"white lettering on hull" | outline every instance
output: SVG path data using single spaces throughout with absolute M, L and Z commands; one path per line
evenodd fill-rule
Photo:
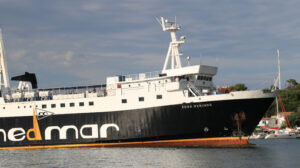
M 109 127 L 113 127 L 114 128 L 118 131 L 119 131 L 119 127 L 115 124 L 105 124 L 101 126 L 100 131 L 100 138 L 107 138 L 107 130 Z
M 9 130 L 8 133 L 8 139 L 11 141 L 23 141 L 25 138 L 25 130 L 22 128 L 13 128 Z
M 108 129 L 112 128 L 116 131 L 120 131 L 119 126 L 113 123 L 107 123 L 109 124 L 104 124 L 100 126 L 100 130 L 98 124 L 90 124 L 82 125 L 79 130 L 75 125 L 68 125 L 60 127 L 58 126 L 50 126 L 46 128 L 44 133 L 45 139 L 46 140 L 52 140 L 52 132 L 54 133 L 58 133 L 58 139 L 60 140 L 64 140 L 68 139 L 67 134 L 68 130 L 72 132 L 68 134 L 73 134 L 75 138 L 75 139 L 79 139 L 79 136 L 83 139 L 108 138 L 107 131 Z M 22 128 L 10 128 L 7 133 L 4 129 L 0 129 L 0 133 L 3 137 L 3 141 L 1 142 L 6 142 L 7 140 L 16 142 L 17 141 L 22 141 L 27 137 L 25 136 L 29 136 L 29 133 L 26 134 L 26 131 Z M 88 132 L 84 130 L 89 130 Z M 27 138 L 29 137 L 26 138 L 29 140 L 31 140 Z M 0 140 L 1 141 L 2 137 Z
M 68 126 L 64 126 L 61 128 L 57 126 L 51 126 L 46 128 L 45 133 L 45 140 L 51 140 L 51 134 L 52 130 L 57 130 L 59 133 L 59 139 L 67 139 L 67 132 L 69 129 L 73 129 L 75 132 L 75 138 L 78 139 L 78 130 L 76 126 L 72 125 L 66 125 Z
M 98 130 L 98 125 L 96 124 L 89 124 L 87 125 L 83 125 L 80 129 L 80 136 L 85 139 L 90 139 L 97 138 L 99 137 L 98 133 L 99 135 Z M 84 129 L 91 129 L 91 135 L 85 135 L 83 132 Z
M 3 142 L 6 142 L 7 139 L 5 130 L 4 129 L 0 129 L 0 133 L 2 133 L 3 137 Z

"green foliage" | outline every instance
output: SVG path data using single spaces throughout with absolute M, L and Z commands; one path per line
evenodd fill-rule
M 294 114 L 289 117 L 290 122 L 292 126 L 300 126 L 300 112 L 295 112 Z
M 296 126 L 294 125 L 300 126 L 300 84 L 298 84 L 296 80 L 292 79 L 290 79 L 286 82 L 288 82 L 288 87 L 285 89 L 280 91 L 280 93 L 279 93 L 285 108 L 287 112 L 294 112 L 294 114 L 288 117 L 292 126 Z M 269 117 L 273 115 L 276 115 L 276 101 L 274 101 L 269 108 L 265 116 Z M 282 111 L 280 107 L 280 111 Z
M 294 79 L 289 79 L 288 81 L 287 79 L 288 87 L 288 88 L 292 88 L 296 86 L 298 84 L 296 80 Z
M 230 91 L 240 91 L 247 90 L 248 89 L 246 85 L 245 87 L 245 84 L 239 83 L 237 84 L 236 84 L 232 86 L 229 87 Z

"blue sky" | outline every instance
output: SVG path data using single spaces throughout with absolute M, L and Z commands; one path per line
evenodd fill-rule
M 207 0 L 183 1 L 171 0 L 167 1 L 155 0 L 125 0 L 121 1 L 101 0 L 75 0 L 69 1 L 53 0 L 49 1 L 31 0 L 0 0 L 0 24 L 3 30 L 4 42 L 10 77 L 22 74 L 26 71 L 36 73 L 40 88 L 82 85 L 90 85 L 104 83 L 107 76 L 112 76 L 122 74 L 132 74 L 160 70 L 162 68 L 170 39 L 170 35 L 162 30 L 155 17 L 163 16 L 172 20 L 175 15 L 182 28 L 178 35 L 185 35 L 187 39 L 185 44 L 181 48 L 183 55 L 182 60 L 185 64 L 185 57 L 191 56 L 191 64 L 206 64 L 220 67 L 214 83 L 218 86 L 226 84 L 244 83 L 251 89 L 259 89 L 271 86 L 277 73 L 277 60 L 276 49 L 280 48 L 282 76 L 282 83 L 288 79 L 293 78 L 300 82 L 300 1 L 292 0 L 287 1 L 277 0 L 253 0 L 249 1 L 231 0 Z

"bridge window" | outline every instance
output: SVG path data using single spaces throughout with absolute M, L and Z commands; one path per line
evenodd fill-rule
M 122 103 L 127 103 L 127 99 L 122 99 Z
M 90 103 L 89 101 L 89 106 L 93 106 L 94 104 L 94 102 L 92 100 Z
M 61 103 L 60 106 L 60 107 L 64 108 L 65 107 L 65 103 Z
M 139 101 L 142 102 L 144 101 L 144 97 L 139 97 Z
M 84 106 L 84 102 L 80 102 L 79 105 L 80 106 Z
M 75 105 L 75 103 L 70 103 L 70 107 L 74 107 Z
M 45 108 L 47 108 L 47 106 L 48 105 L 44 104 L 42 106 L 43 110 Z
M 156 99 L 162 99 L 162 95 L 156 95 Z

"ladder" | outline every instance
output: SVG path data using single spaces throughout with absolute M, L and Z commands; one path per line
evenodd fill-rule
M 193 83 L 189 82 L 188 81 L 187 87 L 190 92 L 196 97 L 201 96 L 201 93 L 196 87 Z

